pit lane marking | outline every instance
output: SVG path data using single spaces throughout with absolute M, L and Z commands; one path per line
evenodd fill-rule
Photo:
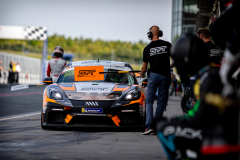
M 24 117 L 35 115 L 41 114 L 41 112 L 32 112 L 28 113 L 16 115 L 3 117 L 0 117 L 0 121 L 2 121 L 12 119 Z

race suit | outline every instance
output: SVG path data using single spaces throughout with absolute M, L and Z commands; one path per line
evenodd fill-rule
M 56 82 L 60 73 L 65 66 L 66 64 L 65 60 L 61 59 L 62 58 L 54 57 L 56 58 L 52 58 L 49 62 L 47 70 L 47 75 L 48 77 L 52 77 L 52 79 L 53 83 L 57 83 Z M 50 74 L 51 72 L 51 76 Z
M 214 42 L 220 49 L 224 50 L 224 55 L 225 59 L 224 63 L 221 68 L 220 72 L 220 76 L 223 84 L 224 84 L 224 89 L 223 87 L 222 95 L 225 97 L 231 96 L 234 94 L 235 90 L 235 84 L 233 79 L 232 76 L 239 66 L 240 56 L 240 16 L 236 16 L 236 15 L 240 15 L 240 0 L 235 0 L 237 1 L 233 3 L 226 8 L 221 14 L 219 18 L 210 25 L 210 30 L 211 36 Z M 240 78 L 240 73 L 238 76 L 238 81 Z M 238 61 L 238 65 L 236 65 L 237 60 Z M 238 90 L 240 90 L 239 87 Z
M 220 79 L 219 73 L 217 68 L 212 68 L 208 66 L 201 69 L 201 73 L 198 74 L 196 82 L 195 81 L 194 91 L 198 101 L 196 103 L 193 109 L 189 111 L 188 115 L 183 117 L 178 117 L 168 120 L 161 119 L 156 122 L 156 128 L 159 139 L 167 156 L 169 160 L 198 159 L 213 159 L 218 158 L 218 160 L 229 159 L 234 159 L 238 156 L 236 150 L 238 149 L 237 144 L 238 132 L 237 117 L 238 119 L 237 111 L 238 109 L 237 104 L 226 108 L 224 105 L 220 107 L 218 103 L 223 104 L 219 99 L 221 99 L 220 95 L 222 91 L 223 86 Z M 230 150 L 229 154 L 229 146 L 233 147 L 235 151 Z M 221 147 L 226 149 L 223 154 L 223 150 L 218 151 Z

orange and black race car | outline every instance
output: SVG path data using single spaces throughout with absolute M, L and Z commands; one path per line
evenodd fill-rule
M 124 62 L 108 61 L 79 61 L 69 63 L 62 71 L 56 83 L 52 84 L 52 80 L 50 76 L 43 80 L 44 83 L 49 84 L 44 91 L 43 96 L 43 102 L 41 120 L 41 125 L 43 129 L 46 129 L 54 127 L 67 127 L 100 126 L 144 126 L 145 120 L 145 103 L 146 93 L 143 84 L 139 85 L 133 70 L 130 64 Z

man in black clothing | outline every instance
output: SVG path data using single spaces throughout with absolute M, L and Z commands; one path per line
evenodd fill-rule
M 207 48 L 201 40 L 195 36 L 188 36 L 180 38 L 176 43 L 172 51 L 172 56 L 174 64 L 181 79 L 189 79 L 190 75 L 196 77 L 196 81 L 194 85 L 194 91 L 197 101 L 193 109 L 190 110 L 186 116 L 172 118 L 170 121 L 166 119 L 160 119 L 156 126 L 157 133 L 160 141 L 169 159 L 173 160 L 188 159 L 190 160 L 195 159 L 213 160 L 212 159 L 224 160 L 229 159 L 236 159 L 238 150 L 239 152 L 239 147 L 237 143 L 238 133 L 238 107 L 234 99 L 224 99 L 221 95 L 223 85 L 220 78 L 218 69 L 212 65 L 208 65 L 210 57 L 209 57 Z M 234 101 L 234 103 L 228 103 L 228 101 Z
M 149 62 L 150 66 L 150 69 L 148 70 L 149 74 L 146 99 L 146 130 L 142 133 L 145 135 L 150 134 L 154 131 L 152 126 L 153 118 L 153 106 L 155 94 L 158 88 L 157 107 L 155 114 L 155 118 L 158 117 L 162 117 L 164 110 L 166 107 L 168 99 L 168 92 L 171 79 L 170 74 L 170 53 L 171 43 L 159 39 L 163 34 L 161 30 L 160 30 L 158 26 L 153 26 L 149 29 L 148 36 L 151 41 L 145 48 L 143 52 L 143 65 L 141 71 L 141 77 L 145 77 L 145 74 L 147 70 L 148 64 Z
M 11 60 L 9 66 L 9 72 L 8 79 L 8 83 L 13 83 L 14 82 L 14 78 L 13 67 L 13 60 Z
M 210 38 L 211 38 L 211 36 L 209 30 L 204 28 L 200 28 L 197 32 L 197 36 L 201 39 L 202 39 L 205 44 L 206 44 L 209 51 L 210 61 L 211 62 L 215 63 L 216 66 L 220 67 L 221 63 L 222 57 L 220 53 L 220 49 L 214 44 L 212 42 Z

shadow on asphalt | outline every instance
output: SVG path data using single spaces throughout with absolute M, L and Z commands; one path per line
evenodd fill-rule
M 103 128 L 97 127 L 59 127 L 55 128 L 48 129 L 46 130 L 53 131 L 73 131 L 90 132 L 141 132 L 145 129 L 142 127 L 118 127 L 120 128 L 116 127 L 101 127 Z
M 174 99 L 170 97 L 172 96 L 169 96 L 169 101 L 177 102 L 181 102 L 181 99 Z M 180 96 L 180 98 L 181 98 L 181 97 Z

